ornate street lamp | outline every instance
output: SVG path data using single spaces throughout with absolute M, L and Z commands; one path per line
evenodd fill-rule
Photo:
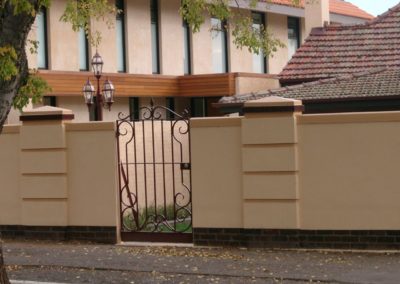
M 91 63 L 94 74 L 95 77 L 99 79 L 102 75 L 102 71 L 104 63 L 103 60 L 97 51 L 96 52 L 92 59 Z
M 102 90 L 103 94 L 101 93 L 100 86 L 100 79 L 102 76 L 102 71 L 104 63 L 100 55 L 99 55 L 97 51 L 93 57 L 91 62 L 94 74 L 97 81 L 97 92 L 94 87 L 90 82 L 89 77 L 83 88 L 83 93 L 85 101 L 88 106 L 89 110 L 92 106 L 94 102 L 94 95 L 96 92 L 96 98 L 95 107 L 97 114 L 97 121 L 103 121 L 102 107 L 109 108 L 107 109 L 111 110 L 111 106 L 114 102 L 113 100 L 115 89 L 111 81 L 107 79 L 104 83 Z
M 111 81 L 107 79 L 104 83 L 103 86 L 103 94 L 104 100 L 108 107 L 108 109 L 111 109 L 111 105 L 112 105 L 114 101 L 113 100 L 115 90 L 114 86 Z

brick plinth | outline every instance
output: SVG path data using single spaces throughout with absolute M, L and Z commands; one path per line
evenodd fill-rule
M 236 246 L 266 248 L 315 248 L 338 249 L 400 249 L 400 230 L 393 231 L 391 230 L 287 230 L 279 229 L 275 230 L 269 229 L 242 229 L 194 228 L 194 244 L 204 246 Z
M 73 226 L 31 226 L 9 225 L 0 225 L 0 231 L 2 238 L 7 239 L 44 240 L 64 241 L 75 240 L 114 244 L 117 242 L 117 232 L 116 227 Z

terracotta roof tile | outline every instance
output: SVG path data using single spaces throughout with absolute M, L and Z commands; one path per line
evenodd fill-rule
M 367 98 L 400 96 L 400 68 L 380 68 L 364 72 L 350 75 L 342 75 L 335 78 L 323 79 L 317 81 L 271 90 L 264 91 L 256 93 L 237 95 L 229 97 L 225 97 L 220 100 L 220 103 L 239 103 L 251 100 L 254 100 L 270 96 L 276 96 L 306 101 L 309 100 L 340 99 L 349 98 Z
M 333 77 L 343 74 L 349 74 L 375 68 L 383 67 L 400 66 L 400 51 L 398 47 L 400 43 L 400 4 L 374 20 L 362 25 L 346 26 L 330 26 L 323 28 L 313 29 L 311 34 L 289 62 L 280 75 L 281 82 L 284 83 L 307 81 Z
M 371 19 L 375 17 L 354 5 L 348 2 L 341 0 L 330 0 L 330 12 L 332 13 L 349 16 L 365 19 Z M 264 2 L 269 2 L 275 4 L 289 6 L 295 6 L 292 1 L 293 0 L 264 0 Z M 301 0 L 301 7 L 304 7 L 304 0 Z

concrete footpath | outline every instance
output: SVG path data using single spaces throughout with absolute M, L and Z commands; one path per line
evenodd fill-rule
M 17 283 L 25 283 L 22 281 L 34 281 L 64 283 L 307 283 L 312 282 L 335 283 L 400 283 L 400 252 L 355 252 L 276 250 L 179 247 L 135 246 L 118 246 L 69 243 L 19 242 L 7 242 L 3 245 L 6 262 L 10 278 Z

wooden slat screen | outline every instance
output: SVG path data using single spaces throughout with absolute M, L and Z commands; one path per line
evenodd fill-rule
M 236 90 L 235 83 L 236 77 L 249 77 L 270 78 L 274 75 L 246 73 L 236 73 L 214 74 L 198 75 L 178 76 L 156 75 L 143 75 L 114 73 L 112 74 L 104 74 L 102 80 L 108 77 L 113 83 L 116 89 L 116 97 L 129 97 L 136 96 L 141 97 L 145 96 L 164 97 L 211 97 L 230 96 L 234 95 Z M 52 88 L 52 92 L 47 95 L 60 96 L 81 96 L 81 90 L 88 77 L 95 86 L 96 81 L 91 72 L 69 72 L 40 70 L 39 75 L 46 80 Z

